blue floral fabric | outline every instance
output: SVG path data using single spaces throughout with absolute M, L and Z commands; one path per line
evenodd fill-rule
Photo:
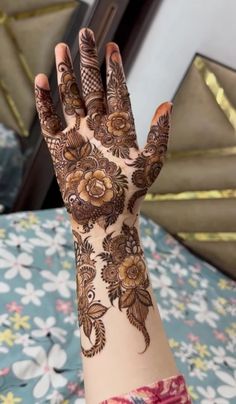
M 20 149 L 20 145 L 15 132 L 4 125 L 0 122 L 0 212 L 4 211 L 8 211 L 12 207 L 20 187 L 23 173 L 24 158 L 22 153 Z
M 1 215 L 0 220 L 0 404 L 30 403 L 73 404 L 84 404 L 83 372 L 80 356 L 80 334 L 76 319 L 75 272 L 74 254 L 70 224 L 64 209 Z M 224 276 L 213 267 L 196 257 L 161 228 L 150 220 L 142 217 L 141 222 L 142 241 L 153 287 L 166 331 L 180 371 L 185 376 L 193 402 L 204 404 L 232 404 L 236 402 L 236 283 Z

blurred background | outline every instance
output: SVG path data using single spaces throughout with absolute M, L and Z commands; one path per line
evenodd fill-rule
M 119 43 L 123 57 L 134 112 L 139 143 L 143 146 L 146 138 L 151 117 L 157 105 L 166 100 L 172 100 L 174 104 L 172 127 L 167 160 L 156 184 L 154 184 L 143 205 L 143 213 L 158 223 L 195 253 L 231 276 L 236 277 L 236 117 L 236 53 L 234 46 L 236 35 L 235 17 L 236 5 L 234 0 L 227 0 L 227 8 L 222 0 L 144 0 L 102 0 L 98 1 L 32 0 L 18 1 L 0 0 L 0 26 L 1 48 L 0 75 L 0 209 L 2 213 L 51 208 L 63 206 L 54 176 L 49 154 L 41 137 L 35 110 L 33 94 L 33 78 L 39 71 L 49 74 L 55 100 L 59 108 L 54 65 L 54 45 L 61 40 L 66 41 L 71 47 L 75 66 L 78 72 L 79 60 L 77 44 L 77 33 L 81 26 L 89 26 L 94 30 L 98 45 L 101 67 L 104 74 L 104 44 L 113 39 Z

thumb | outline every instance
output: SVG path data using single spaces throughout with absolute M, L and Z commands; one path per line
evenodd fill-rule
M 156 146 L 157 151 L 164 146 L 167 152 L 167 146 L 169 134 L 170 126 L 170 118 L 173 106 L 172 102 L 165 102 L 160 105 L 156 110 L 153 116 L 149 133 L 147 137 L 147 142 L 145 148 L 146 150 L 151 144 Z

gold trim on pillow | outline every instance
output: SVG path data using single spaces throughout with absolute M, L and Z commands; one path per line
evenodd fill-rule
M 236 155 L 236 145 L 231 147 L 220 148 L 208 149 L 195 150 L 177 151 L 167 153 L 167 158 L 168 160 L 172 159 L 185 158 L 199 156 L 207 157 L 216 156 L 225 156 Z
M 236 189 L 226 189 L 222 190 L 217 190 L 195 191 L 188 191 L 177 193 L 157 194 L 147 193 L 144 200 L 150 202 L 162 201 L 181 200 L 185 200 L 208 199 L 223 199 L 236 198 Z
M 51 13 L 57 12 L 68 8 L 72 8 L 78 6 L 80 2 L 76 1 L 75 1 L 71 0 L 73 1 L 68 1 L 66 2 L 49 5 L 32 10 L 29 10 L 22 12 L 15 13 L 9 16 L 15 20 L 27 19 L 28 18 L 45 15 Z
M 24 124 L 23 120 L 22 120 L 20 112 L 18 110 L 13 98 L 9 92 L 6 86 L 6 85 L 2 79 L 0 79 L 0 91 L 1 91 L 10 110 L 16 122 L 22 136 L 28 136 L 29 134 L 28 130 L 27 129 Z
M 180 232 L 176 234 L 181 238 L 186 241 L 199 241 L 203 242 L 208 241 L 214 241 L 212 242 L 219 241 L 226 241 L 224 242 L 232 241 L 236 241 L 236 232 L 212 232 L 206 233 L 200 232 L 190 233 Z
M 10 15 L 6 14 L 4 10 L 0 9 L 0 25 L 3 25 L 6 31 L 14 46 L 15 51 L 22 69 L 30 84 L 32 86 L 34 79 L 34 75 L 26 59 L 19 43 L 10 25 L 11 20 L 16 20 L 25 19 L 33 17 L 45 15 L 51 13 L 60 11 L 65 9 L 74 7 L 79 5 L 79 2 L 75 1 L 68 1 L 63 3 L 59 3 L 42 7 L 30 11 L 21 12 Z M 0 78 L 0 88 L 7 103 L 11 113 L 17 125 L 22 136 L 28 136 L 29 133 L 25 126 L 21 115 L 17 108 L 16 104 L 13 98 L 9 92 L 4 82 Z
M 194 61 L 194 65 L 197 69 L 201 75 L 206 85 L 210 90 L 220 108 L 225 115 L 232 126 L 236 131 L 236 111 L 225 93 L 224 89 L 219 82 L 216 76 L 207 66 L 201 57 L 197 56 Z

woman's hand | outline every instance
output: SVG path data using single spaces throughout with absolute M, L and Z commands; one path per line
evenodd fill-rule
M 120 216 L 135 215 L 139 213 L 141 201 L 148 189 L 156 179 L 162 167 L 167 149 L 171 103 L 164 103 L 157 110 L 152 120 L 151 127 L 145 148 L 140 150 L 137 144 L 134 122 L 119 49 L 115 43 L 108 43 L 106 50 L 107 82 L 106 94 L 103 88 L 93 32 L 86 28 L 80 31 L 79 40 L 81 63 L 81 69 L 82 97 L 78 88 L 73 70 L 70 53 L 66 44 L 58 44 L 55 51 L 60 96 L 66 124 L 65 128 L 55 111 L 51 97 L 48 81 L 46 75 L 37 75 L 35 83 L 36 104 L 42 131 L 52 157 L 55 171 L 65 205 L 81 232 L 90 232 L 96 223 L 104 229 L 115 223 Z

